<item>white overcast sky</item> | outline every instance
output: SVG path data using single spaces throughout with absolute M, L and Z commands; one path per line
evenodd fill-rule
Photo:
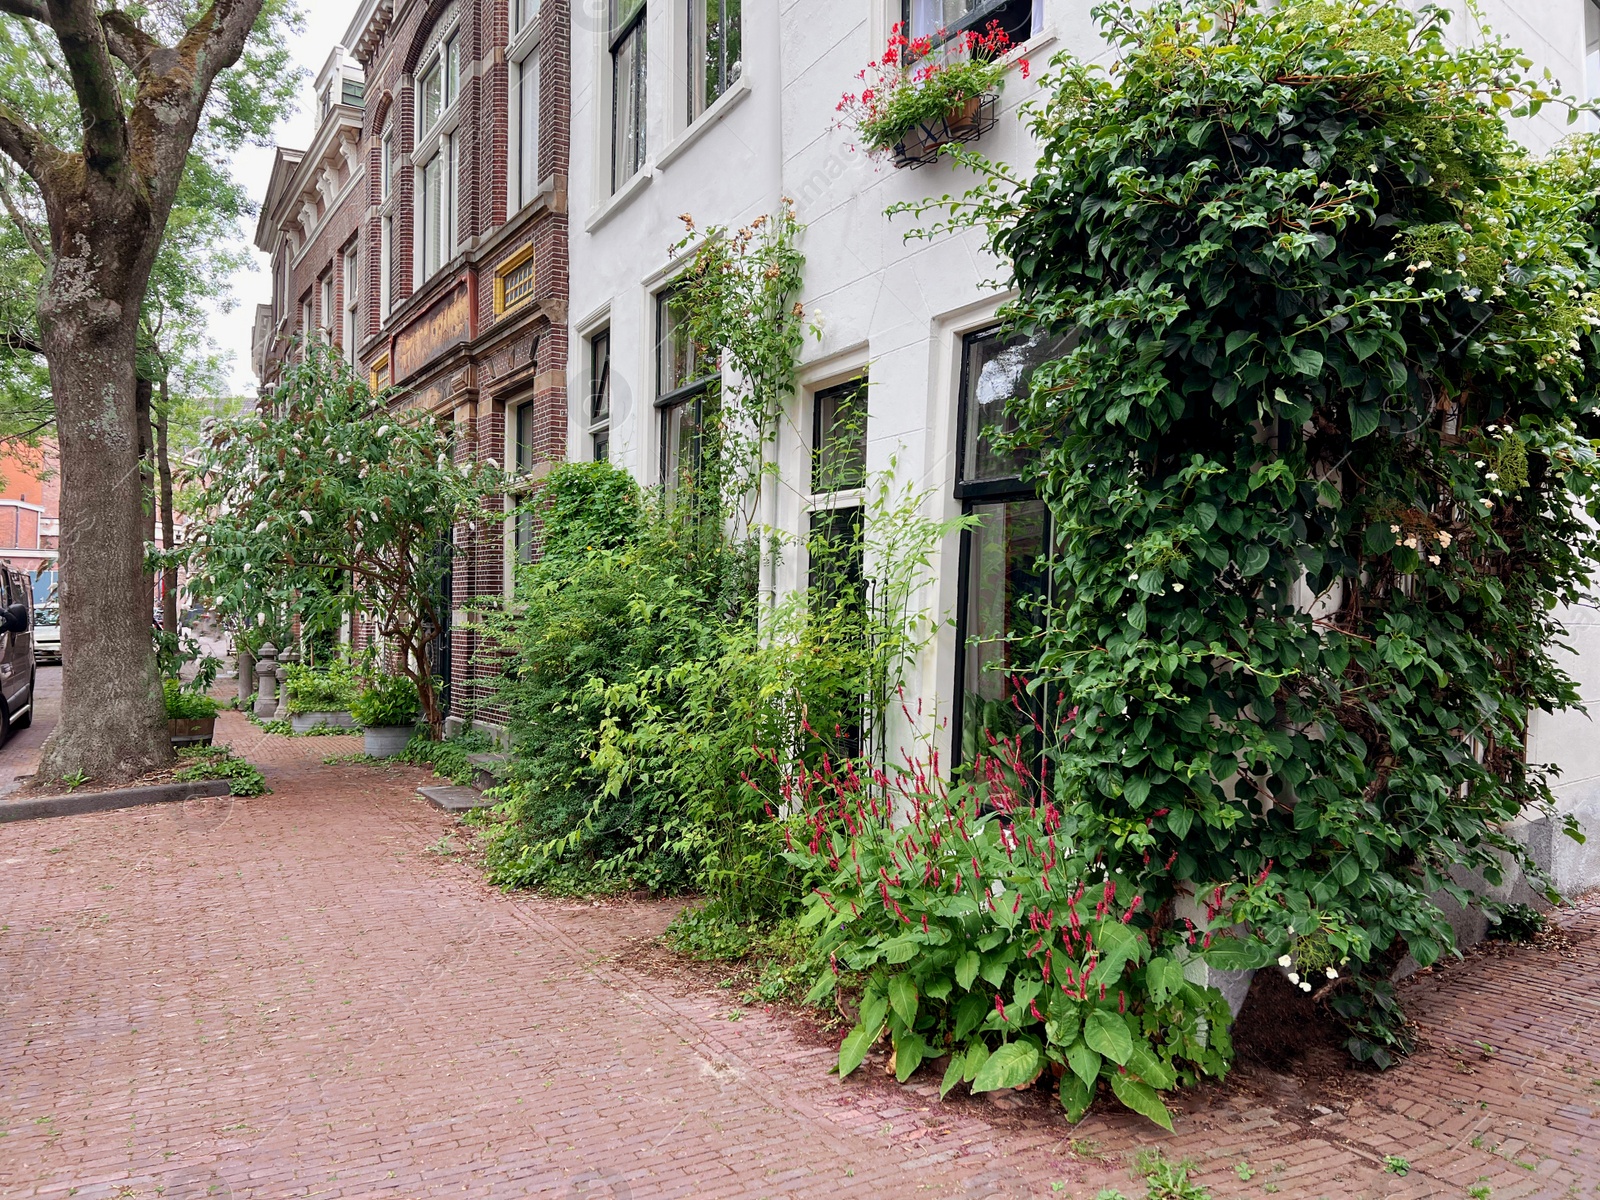
M 345 32 L 356 8 L 356 0 L 303 0 L 300 6 L 305 24 L 302 32 L 289 40 L 293 57 L 306 72 L 300 88 L 298 109 L 280 124 L 275 139 L 278 144 L 303 150 L 312 140 L 315 112 L 310 92 L 311 80 Z M 234 394 L 254 396 L 255 382 L 250 363 L 251 325 L 256 304 L 270 299 L 270 260 L 253 249 L 255 223 L 252 217 L 240 234 L 256 265 L 233 276 L 232 312 L 215 311 L 210 318 L 210 332 L 214 341 L 233 358 L 230 377 Z M 273 158 L 272 147 L 244 147 L 235 158 L 234 176 L 245 185 L 252 199 L 259 204 L 265 193 Z

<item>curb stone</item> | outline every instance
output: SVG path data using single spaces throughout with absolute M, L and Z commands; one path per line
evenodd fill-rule
M 197 798 L 227 796 L 232 788 L 227 779 L 195 782 L 160 784 L 100 792 L 41 797 L 17 801 L 0 801 L 0 823 L 84 814 L 145 805 L 177 802 Z

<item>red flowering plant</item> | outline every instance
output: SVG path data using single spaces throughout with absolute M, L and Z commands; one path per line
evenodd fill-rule
M 941 777 L 937 756 L 909 762 L 894 776 L 853 763 L 795 772 L 783 786 L 786 811 L 801 814 L 790 824 L 788 860 L 817 883 L 806 899 L 802 926 L 817 929 L 818 977 L 809 997 L 816 1004 L 829 998 L 845 970 L 865 976 L 857 1023 L 842 1042 L 837 1071 L 848 1076 L 885 1035 L 892 1046 L 891 1068 L 902 1083 L 929 1060 L 946 1059 L 940 1095 L 965 1082 L 975 1092 L 1023 1087 L 1048 1076 L 1071 1120 L 1077 1121 L 1104 1087 L 1127 1107 L 1170 1129 L 1172 1121 L 1159 1092 L 1225 1072 L 1231 1059 L 1230 1012 L 1220 992 L 1187 980 L 1183 961 L 1207 934 L 1149 913 L 1132 881 L 1106 869 L 1102 856 L 1081 847 L 1018 740 L 999 740 L 954 786 Z
M 996 20 L 981 33 L 972 29 L 947 40 L 908 36 L 900 23 L 893 26 L 884 54 L 858 73 L 859 91 L 844 94 L 837 107 L 845 123 L 856 130 L 864 150 L 875 155 L 892 151 L 919 127 L 947 121 L 970 103 L 996 90 L 1010 67 L 1005 57 L 1012 47 L 1011 39 Z M 1025 58 L 1017 63 L 1023 78 L 1029 77 L 1029 63 Z

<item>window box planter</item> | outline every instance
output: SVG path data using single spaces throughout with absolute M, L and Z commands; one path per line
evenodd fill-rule
M 994 127 L 998 121 L 998 95 L 993 91 L 969 98 L 939 117 L 917 122 L 892 148 L 892 161 L 897 168 L 916 168 L 936 161 L 943 145 L 972 142 Z
M 200 718 L 169 718 L 169 732 L 172 744 L 176 746 L 197 745 L 211 745 L 214 738 L 215 716 Z
M 365 728 L 363 732 L 364 751 L 367 756 L 375 758 L 395 757 L 404 751 L 415 730 L 415 725 L 375 726 Z
M 295 734 L 304 734 L 318 728 L 345 728 L 354 730 L 356 727 L 350 712 L 326 710 L 301 713 L 294 713 L 290 715 L 291 726 Z

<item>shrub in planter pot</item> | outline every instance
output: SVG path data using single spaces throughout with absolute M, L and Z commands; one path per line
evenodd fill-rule
M 421 709 L 416 687 L 410 680 L 399 677 L 380 677 L 363 690 L 352 705 L 351 714 L 364 733 L 364 751 L 371 757 L 393 757 L 404 751 L 413 731 Z
M 350 714 L 350 709 L 361 687 L 354 665 L 341 660 L 323 666 L 290 664 L 285 667 L 284 682 L 291 723 L 295 733 L 304 733 L 316 728 L 331 726 L 353 728 L 355 723 Z
M 214 736 L 215 717 L 218 710 L 218 703 L 206 694 L 184 690 L 179 681 L 170 679 L 163 683 L 165 708 L 172 742 L 176 745 L 209 744 Z

